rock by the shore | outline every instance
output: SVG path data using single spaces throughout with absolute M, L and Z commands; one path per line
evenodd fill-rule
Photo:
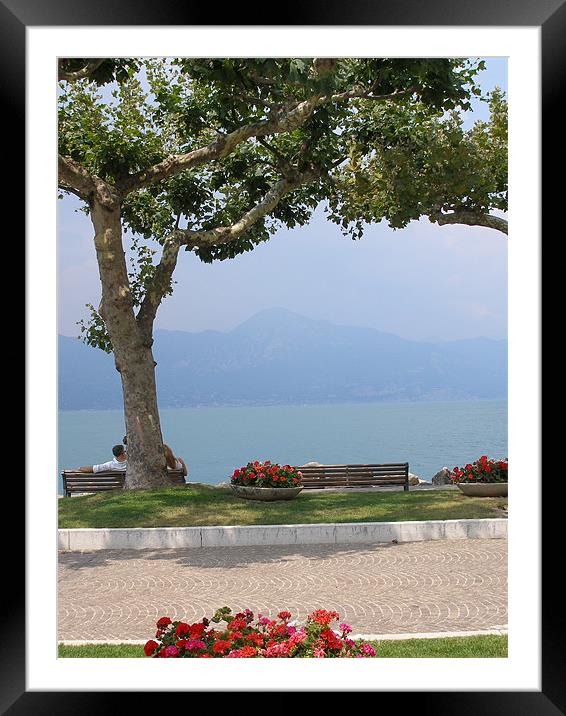
M 432 477 L 431 483 L 435 485 L 439 485 L 452 484 L 452 481 L 450 477 L 450 471 L 448 467 L 444 467 Z
M 409 479 L 409 485 L 414 486 L 418 485 L 421 481 L 419 477 L 415 474 L 409 473 L 408 477 Z

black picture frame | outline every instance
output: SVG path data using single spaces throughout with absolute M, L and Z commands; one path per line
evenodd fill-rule
M 0 0 L 0 48 L 2 79 L 0 86 L 4 119 L 12 138 L 3 148 L 5 163 L 23 170 L 22 149 L 25 145 L 25 32 L 27 26 L 139 25 L 160 26 L 249 25 L 358 26 L 461 26 L 540 27 L 542 42 L 542 134 L 553 139 L 542 143 L 543 169 L 555 164 L 555 158 L 565 152 L 562 125 L 564 117 L 559 108 L 566 68 L 566 0 L 512 0 L 508 2 L 451 0 L 374 0 L 331 0 L 306 3 L 290 0 L 283 6 L 277 6 L 277 16 L 266 16 L 265 5 L 246 3 L 244 14 L 236 4 L 222 8 L 222 23 L 217 23 L 218 7 L 211 4 L 192 5 L 171 0 L 161 0 L 157 3 L 107 0 L 90 3 L 85 0 Z M 553 558 L 550 545 L 560 540 L 558 525 L 562 522 L 550 516 L 552 496 L 543 490 L 543 520 L 542 635 L 542 690 L 538 692 L 380 692 L 374 708 L 383 709 L 386 703 L 398 708 L 413 703 L 422 713 L 447 714 L 530 714 L 542 716 L 566 713 L 566 663 L 563 636 L 564 618 L 561 613 L 562 597 L 550 563 Z M 98 714 L 102 711 L 113 713 L 126 706 L 134 707 L 133 692 L 32 692 L 26 690 L 24 640 L 25 608 L 25 553 L 12 548 L 4 553 L 3 573 L 10 573 L 9 584 L 5 579 L 3 593 L 8 596 L 1 614 L 0 680 L 0 705 L 3 714 Z M 562 205 L 558 193 L 563 182 L 550 180 L 549 173 L 543 174 L 542 229 L 548 229 L 554 207 Z M 172 708 L 162 694 L 144 692 L 141 696 L 144 710 Z M 20 508 L 13 508 L 22 526 L 25 501 L 20 499 Z M 13 173 L 11 200 L 15 202 L 25 193 L 13 191 Z M 25 535 L 21 527 L 18 540 L 23 545 Z

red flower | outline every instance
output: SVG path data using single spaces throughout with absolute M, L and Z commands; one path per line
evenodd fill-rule
M 223 640 L 219 640 L 214 643 L 213 648 L 214 653 L 223 653 L 228 650 L 230 649 L 231 645 L 229 641 Z
M 161 617 L 157 622 L 157 626 L 160 627 L 166 626 L 172 623 L 170 618 L 168 617 Z
M 249 633 L 251 634 L 246 635 L 245 639 L 254 643 L 258 646 L 262 646 L 264 642 L 264 641 L 263 637 L 259 634 L 255 632 Z
M 335 619 L 339 619 L 339 614 L 334 611 L 331 612 L 323 609 L 319 609 L 312 613 L 308 618 L 311 621 L 324 625 L 328 624 Z
M 144 648 L 144 652 L 146 656 L 151 656 L 154 652 L 159 646 L 159 644 L 153 640 L 149 640 L 145 645 Z
M 285 621 L 290 619 L 292 615 L 291 614 L 290 612 L 286 611 L 282 611 L 277 614 L 278 618 Z
M 328 648 L 333 649 L 341 649 L 343 645 L 342 640 L 337 637 L 331 629 L 327 629 L 322 631 L 320 636 L 326 643 Z
M 176 636 L 179 637 L 190 632 L 191 628 L 188 624 L 180 622 L 178 625 L 175 632 Z
M 203 635 L 205 629 L 205 625 L 201 623 L 197 623 L 190 626 L 190 638 L 192 639 L 196 639 Z

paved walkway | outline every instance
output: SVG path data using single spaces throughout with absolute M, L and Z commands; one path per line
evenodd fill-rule
M 227 604 L 234 612 L 247 607 L 270 617 L 285 608 L 301 622 L 315 608 L 335 609 L 357 634 L 385 634 L 472 631 L 507 627 L 507 540 L 498 539 L 470 539 L 391 544 L 359 545 L 304 545 L 131 551 L 113 550 L 85 553 L 61 553 L 59 557 L 59 640 L 143 640 L 154 637 L 156 619 L 165 615 L 177 620 L 196 621 Z

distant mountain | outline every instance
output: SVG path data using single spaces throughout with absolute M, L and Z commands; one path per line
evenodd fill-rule
M 481 338 L 446 342 L 415 342 L 372 329 L 335 325 L 327 321 L 313 320 L 283 309 L 269 309 L 260 312 L 229 332 L 207 331 L 196 333 L 156 330 L 154 347 L 159 403 L 163 408 L 202 405 L 245 405 L 420 400 L 444 400 L 505 398 L 507 390 L 507 341 Z M 119 408 L 122 404 L 121 384 L 111 356 L 86 346 L 75 338 L 59 336 L 59 408 L 64 409 Z

